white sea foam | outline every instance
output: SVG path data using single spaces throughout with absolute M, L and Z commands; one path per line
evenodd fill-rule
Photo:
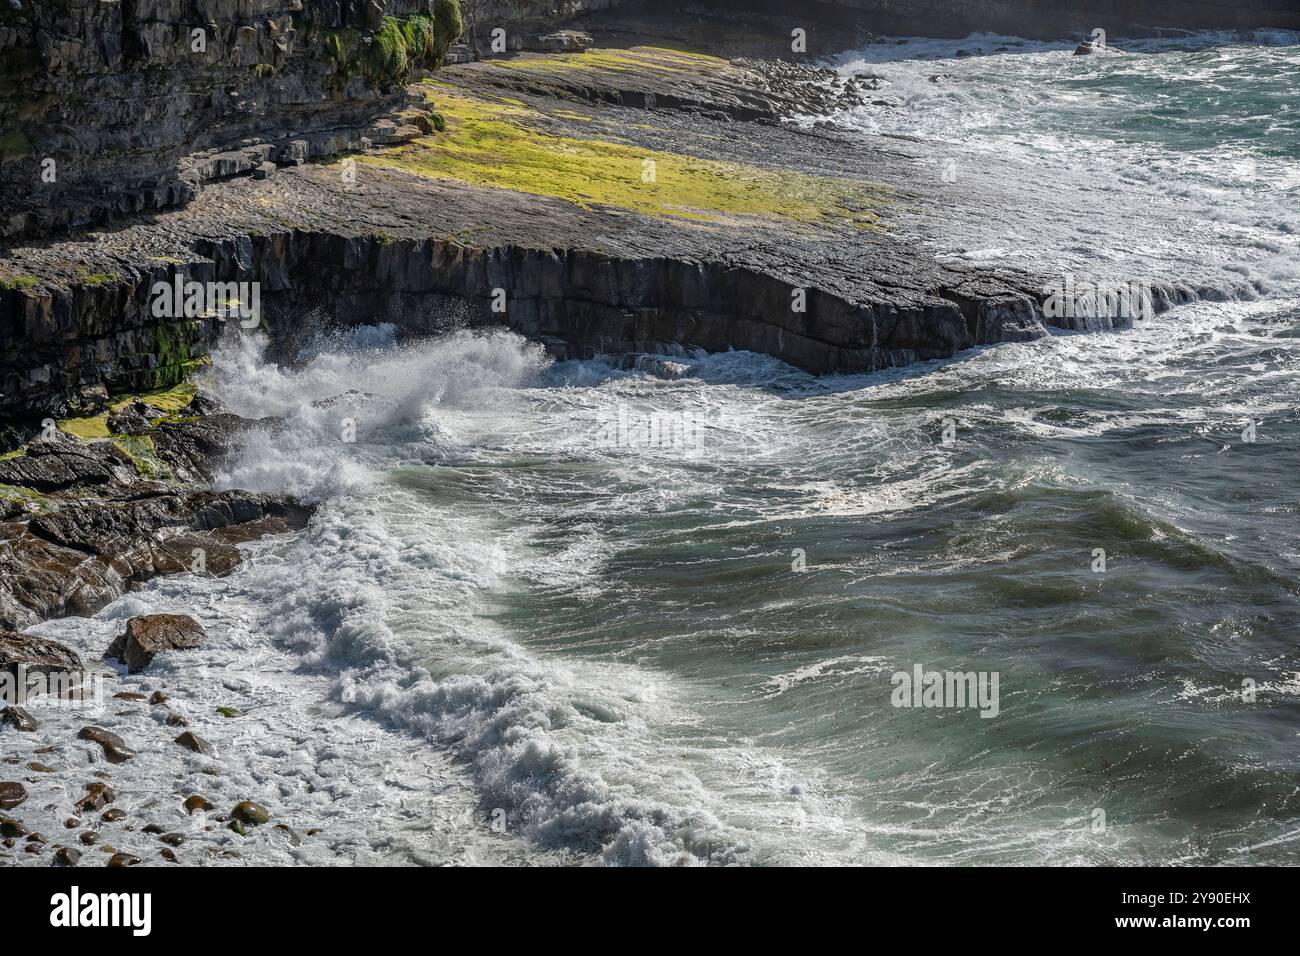
M 832 60 L 841 74 L 874 76 L 884 86 L 876 95 L 897 105 L 856 107 L 830 116 L 835 124 L 862 134 L 919 139 L 916 167 L 908 173 L 968 199 L 954 210 L 943 206 L 936 216 L 904 210 L 899 225 L 952 261 L 1004 265 L 1044 272 L 1151 278 L 1213 288 L 1236 296 L 1300 290 L 1300 205 L 1294 201 L 1300 174 L 1295 152 L 1300 129 L 1285 107 L 1297 61 L 1296 35 L 1277 32 L 1248 47 L 1231 35 L 1209 34 L 1122 43 L 1126 56 L 1076 57 L 1071 44 L 1034 42 L 982 33 L 957 42 L 907 38 L 900 44 L 889 40 Z
M 788 791 L 730 808 L 716 785 L 726 786 L 739 750 L 671 742 L 674 727 L 691 722 L 690 705 L 667 676 L 611 663 L 546 659 L 518 644 L 487 619 L 497 595 L 518 587 L 517 575 L 557 586 L 557 562 L 571 562 L 569 584 L 593 572 L 608 549 L 594 532 L 565 554 L 541 558 L 528 547 L 528 523 L 504 525 L 482 487 L 461 484 L 459 500 L 442 501 L 440 493 L 465 458 L 531 458 L 538 442 L 572 454 L 638 457 L 599 440 L 597 429 L 574 428 L 574 420 L 610 402 L 610 395 L 573 398 L 570 418 L 537 418 L 529 389 L 546 366 L 534 347 L 513 335 L 460 335 L 417 347 L 364 349 L 318 355 L 300 370 L 289 371 L 262 363 L 250 343 L 217 364 L 222 390 L 245 415 L 276 413 L 289 424 L 273 437 L 255 436 L 233 460 L 223 482 L 241 487 L 299 487 L 323 501 L 310 529 L 277 562 L 264 564 L 246 581 L 261 625 L 277 647 L 303 655 L 315 673 L 335 674 L 330 696 L 349 713 L 366 714 L 448 749 L 471 771 L 483 815 L 544 849 L 588 853 L 609 863 L 672 864 L 739 861 L 771 852 L 751 825 L 767 816 L 785 818 L 794 803 L 807 816 L 814 784 L 805 779 L 794 798 Z M 603 383 L 631 398 L 648 385 L 703 397 L 708 390 L 611 372 Z M 335 438 L 337 404 L 320 405 L 337 394 L 361 425 L 355 445 Z M 511 506 L 510 468 L 503 468 L 502 506 Z

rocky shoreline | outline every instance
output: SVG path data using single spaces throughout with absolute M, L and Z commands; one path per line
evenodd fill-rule
M 132 617 L 95 666 L 57 641 L 20 632 L 42 621 L 67 615 L 89 615 L 155 576 L 177 573 L 224 576 L 241 562 L 239 543 L 304 528 L 313 508 L 283 496 L 205 490 L 221 457 L 247 428 L 269 425 L 222 413 L 188 388 L 189 402 L 169 413 L 158 406 L 179 403 L 174 393 L 124 401 L 101 416 L 110 437 L 83 440 L 75 435 L 96 422 L 66 422 L 0 462 L 0 545 L 0 677 L 6 705 L 0 709 L 0 731 L 5 745 L 0 788 L 0 859 L 22 855 L 57 865 L 77 865 L 92 848 L 112 867 L 141 863 L 139 840 L 156 838 L 155 856 L 173 863 L 187 835 L 139 819 L 116 805 L 113 768 L 166 741 L 200 756 L 213 756 L 212 744 L 188 728 L 189 721 L 165 692 L 118 691 L 106 699 L 105 682 L 147 670 L 157 655 L 195 649 L 207 638 L 203 628 L 189 615 L 159 614 Z M 201 811 L 206 829 L 224 825 L 239 835 L 270 818 L 264 807 L 241 800 L 226 813 L 206 817 L 216 806 L 198 793 L 177 801 L 188 818 Z M 40 808 L 30 805 L 28 788 L 56 779 L 65 791 L 76 772 L 48 765 L 52 754 L 67 757 L 70 746 L 88 761 L 82 793 Z M 156 733 L 129 741 L 94 721 L 111 707 L 149 708 Z M 73 740 L 24 746 L 36 738 L 50 711 L 59 724 L 83 723 Z M 19 702 L 36 694 L 38 718 Z M 297 842 L 301 837 L 281 822 L 284 839 Z M 228 707 L 222 717 L 239 716 Z
M 761 352 L 813 373 L 865 372 L 953 356 L 966 348 L 1041 338 L 1053 328 L 1099 331 L 1125 326 L 1125 317 L 1057 317 L 1044 307 L 1046 276 L 952 262 L 898 228 L 904 216 L 936 222 L 976 201 L 941 189 L 909 143 L 857 142 L 789 119 L 891 100 L 873 81 L 768 59 L 727 59 L 633 32 L 640 22 L 625 15 L 610 47 L 571 38 L 537 51 L 447 66 L 409 86 L 363 71 L 319 110 L 304 106 L 335 74 L 314 71 L 292 52 L 299 31 L 317 67 L 327 45 L 318 29 L 340 30 L 368 15 L 348 7 L 311 30 L 276 4 L 263 29 L 233 37 L 191 80 L 207 84 L 233 48 L 278 71 L 303 101 L 284 130 L 238 129 L 248 142 L 181 156 L 198 134 L 174 122 L 158 152 L 184 175 L 98 206 L 25 209 L 6 221 L 0 276 L 0 673 L 93 673 L 122 688 L 101 703 L 112 720 L 89 722 L 66 712 L 47 726 L 17 703 L 0 713 L 0 859 L 76 865 L 92 849 L 113 866 L 157 859 L 178 863 L 194 818 L 211 858 L 239 860 L 238 843 L 263 824 L 287 854 L 317 832 L 282 820 L 274 798 L 255 792 L 256 770 L 228 785 L 210 758 L 238 744 L 239 707 L 189 703 L 166 689 L 186 657 L 212 645 L 204 624 L 188 614 L 131 614 L 99 652 L 103 665 L 31 628 L 68 616 L 90 617 L 153 579 L 181 573 L 221 578 L 243 561 L 241 545 L 307 528 L 314 508 L 289 496 L 210 488 L 222 460 L 251 429 L 276 430 L 276 421 L 232 416 L 192 385 L 221 336 L 246 334 L 220 309 L 159 313 L 158 284 L 251 285 L 259 291 L 255 329 L 286 362 L 316 336 L 386 322 L 403 338 L 467 329 L 512 328 L 562 358 L 606 357 L 654 371 L 659 356 L 692 350 Z M 121 798 L 123 770 L 144 754 L 163 755 L 184 787 Z M 1154 311 L 1234 291 L 1159 281 L 1151 288 Z M 305 793 L 328 788 L 328 773 L 320 770 Z M 427 4 L 397 3 L 395 12 L 420 14 Z M 255 696 L 243 682 L 228 680 L 227 691 Z M 121 216 L 102 228 L 85 228 L 104 214 Z
M 943 189 L 924 157 L 904 144 L 864 143 L 782 122 L 798 109 L 826 110 L 880 98 L 868 83 L 845 84 L 823 70 L 722 59 L 652 43 L 575 53 L 521 55 L 448 67 L 407 92 L 408 110 L 424 119 L 429 132 L 403 123 L 397 141 L 333 160 L 281 167 L 270 177 L 239 176 L 209 185 L 185 207 L 108 230 L 49 241 L 12 243 L 0 251 L 0 413 L 18 428 L 8 447 L 21 445 L 44 417 L 94 414 L 111 395 L 172 385 L 196 369 L 230 322 L 212 311 L 158 316 L 152 293 L 161 282 L 258 283 L 262 327 L 284 355 L 321 330 L 390 321 L 406 336 L 466 327 L 511 327 L 567 358 L 687 349 L 760 351 L 817 373 L 867 371 L 952 355 L 973 346 L 1042 337 L 1051 326 L 1096 330 L 1124 324 L 1107 318 L 1061 320 L 1044 314 L 1042 288 L 1053 277 L 953 263 L 896 229 L 903 216 L 942 222 L 978 198 Z M 1152 291 L 1156 311 L 1222 290 L 1158 281 Z
M 76 867 L 91 850 L 104 855 L 105 865 L 115 868 L 143 863 L 139 851 L 171 863 L 180 862 L 176 852 L 186 841 L 188 833 L 168 830 L 156 822 L 141 823 L 116 803 L 112 767 L 136 758 L 139 752 L 114 732 L 89 723 L 78 731 L 75 738 L 88 744 L 93 764 L 108 764 L 104 769 L 92 770 L 79 796 L 32 815 L 27 787 L 21 780 L 0 781 L 0 840 L 0 859 L 22 855 L 55 865 Z M 0 632 L 0 671 L 23 683 L 34 673 L 49 681 L 61 677 L 70 681 L 61 706 L 85 705 L 103 709 L 107 702 L 94 699 L 100 685 L 89 680 L 78 655 L 55 642 Z M 201 626 L 187 615 L 159 614 L 130 618 L 125 631 L 104 651 L 104 660 L 120 660 L 132 674 L 144 670 L 157 654 L 197 648 L 206 636 Z M 258 803 L 242 799 L 227 812 L 208 815 L 218 807 L 196 792 L 181 800 L 178 807 L 205 832 L 221 825 L 240 836 L 270 820 L 270 812 Z M 149 694 L 121 690 L 111 697 L 118 707 L 146 706 L 162 715 L 159 728 L 163 736 L 190 723 L 162 690 Z M 21 704 L 0 709 L 0 721 L 11 734 L 26 737 L 36 734 L 43 724 Z M 5 763 L 25 770 L 29 786 L 60 771 L 37 759 L 24 761 L 21 744 L 11 738 Z M 205 758 L 215 755 L 212 744 L 191 730 L 182 729 L 171 744 Z M 32 758 L 64 752 L 64 747 L 49 744 L 31 748 Z M 296 846 L 302 839 L 288 824 L 274 825 Z M 140 843 L 156 838 L 153 855 L 140 848 Z M 114 843 L 131 843 L 137 852 L 121 850 Z M 239 717 L 239 712 L 226 707 L 222 716 Z M 45 823 L 52 837 L 35 828 Z

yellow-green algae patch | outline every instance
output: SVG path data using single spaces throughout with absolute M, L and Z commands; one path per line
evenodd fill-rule
M 131 462 L 140 476 L 147 479 L 158 479 L 171 477 L 171 468 L 156 455 L 156 448 L 152 438 L 146 435 L 121 435 L 113 438 L 113 443 Z
M 362 158 L 358 161 L 426 176 L 562 199 L 584 207 L 605 206 L 620 208 L 651 216 L 718 222 L 744 217 L 773 218 L 811 224 L 847 224 L 861 229 L 878 227 L 875 209 L 885 197 L 882 188 L 857 181 L 701 158 L 610 141 L 557 135 L 532 127 L 544 114 L 525 106 L 483 100 L 437 83 L 439 108 L 447 120 L 446 133 L 420 139 L 402 149 Z
M 47 497 L 29 488 L 0 483 L 0 499 L 13 502 L 27 511 L 33 513 L 40 513 L 57 510 L 57 505 Z
M 109 414 L 137 399 L 170 415 L 174 415 L 190 404 L 197 393 L 197 386 L 189 381 L 170 388 L 162 389 L 121 397 L 113 402 L 108 410 L 94 416 L 66 419 L 58 423 L 60 430 L 84 440 L 90 440 L 115 437 L 108 427 L 107 420 Z

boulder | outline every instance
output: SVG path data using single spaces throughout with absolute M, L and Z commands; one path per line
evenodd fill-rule
M 211 744 L 198 735 L 190 731 L 185 731 L 176 738 L 174 742 L 196 753 L 210 756 L 214 753 Z
M 201 811 L 206 812 L 215 809 L 215 805 L 202 796 L 194 793 L 183 802 L 183 809 L 190 815 L 197 811 Z
M 27 800 L 27 793 L 24 786 L 17 782 L 0 782 L 0 809 L 7 810 L 13 809 Z
M 115 800 L 115 793 L 105 784 L 101 782 L 94 782 L 86 785 L 84 794 L 75 804 L 76 809 L 83 814 L 93 810 L 98 810 Z
M 105 652 L 105 658 L 115 658 L 126 664 L 130 672 L 135 673 L 147 667 L 157 654 L 170 651 L 195 649 L 199 647 L 206 636 L 204 629 L 190 616 L 178 614 L 154 614 L 130 619 L 124 632 L 118 636 Z
M 105 757 L 110 763 L 121 763 L 136 756 L 136 752 L 125 744 L 121 737 L 102 728 L 90 726 L 81 729 L 77 737 L 97 744 L 101 747 Z
M 55 641 L 10 631 L 0 630 L 0 672 L 8 672 L 16 681 L 19 676 L 18 670 L 21 665 L 27 674 L 40 673 L 44 674 L 82 672 L 82 660 L 74 651 Z M 6 715 L 13 708 L 6 708 Z
M 0 710 L 0 724 L 7 724 L 19 731 L 31 732 L 38 729 L 39 724 L 36 720 L 24 707 L 14 705 Z
M 270 816 L 269 811 L 261 805 L 251 801 L 243 801 L 232 808 L 230 814 L 232 818 L 240 823 L 252 826 L 268 823 Z

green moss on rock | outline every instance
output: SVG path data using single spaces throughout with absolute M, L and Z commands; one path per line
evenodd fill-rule
M 77 276 L 77 280 L 81 285 L 93 287 L 103 286 L 112 284 L 118 281 L 118 277 L 111 273 L 92 273 L 80 272 Z
M 392 16 L 384 18 L 381 26 L 371 39 L 370 49 L 366 61 L 367 67 L 366 76 L 382 89 L 390 89 L 403 84 L 410 78 L 410 62 L 406 38 L 398 20 Z
M 0 133 L 0 160 L 7 160 L 18 159 L 33 156 L 35 151 L 31 142 L 22 130 L 14 129 Z
M 171 477 L 171 468 L 158 457 L 153 439 L 147 435 L 117 435 L 112 438 L 113 443 L 132 463 L 138 475 L 146 479 L 157 480 Z
M 360 162 L 403 170 L 414 174 L 563 199 L 584 207 L 615 207 L 655 217 L 721 224 L 739 220 L 848 226 L 859 229 L 880 229 L 878 210 L 888 197 L 885 189 L 859 181 L 691 156 L 606 140 L 558 135 L 539 128 L 545 116 L 533 108 L 494 101 L 426 82 L 426 89 L 438 88 L 438 104 L 446 119 L 446 136 L 419 139 L 402 149 L 360 158 Z
M 15 503 L 26 511 L 33 513 L 42 513 L 57 510 L 57 505 L 48 497 L 38 492 L 28 488 L 0 483 L 0 499 Z
M 89 440 L 115 437 L 106 424 L 110 413 L 136 400 L 141 401 L 170 415 L 174 415 L 189 405 L 197 393 L 197 386 L 190 382 L 183 382 L 167 388 L 117 397 L 108 410 L 96 415 L 67 419 L 58 423 L 59 429 L 83 440 Z

